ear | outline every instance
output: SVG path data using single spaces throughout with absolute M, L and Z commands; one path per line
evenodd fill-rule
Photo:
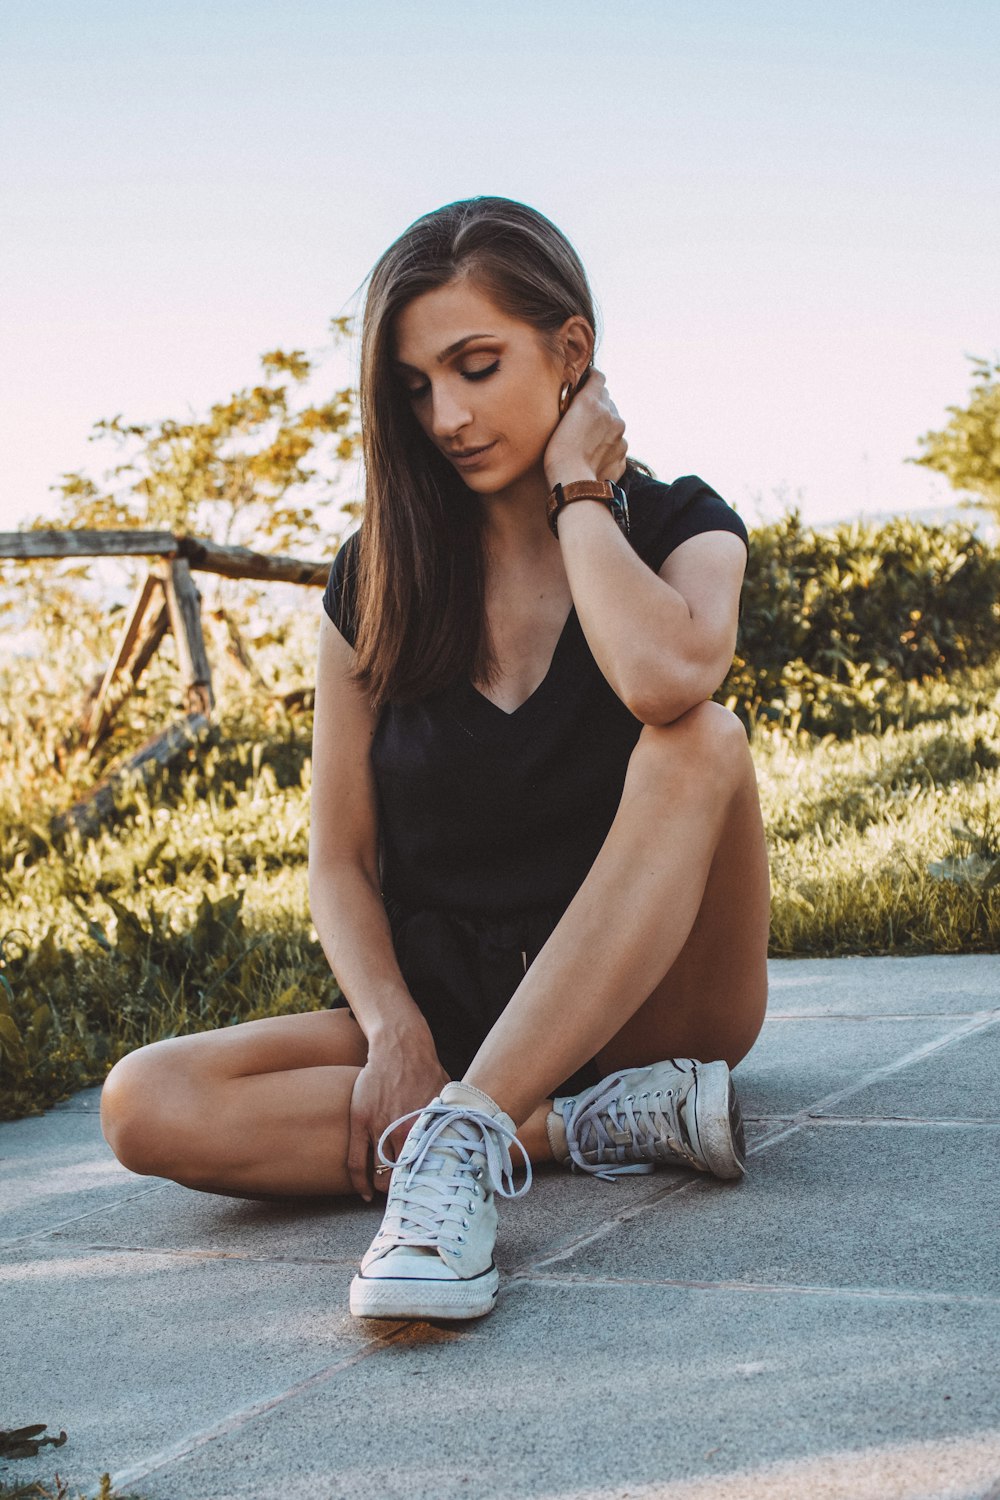
M 576 386 L 593 359 L 594 347 L 594 333 L 587 321 L 582 315 L 576 314 L 567 319 L 558 332 L 557 337 L 562 347 L 565 367 L 564 378 L 570 378 Z

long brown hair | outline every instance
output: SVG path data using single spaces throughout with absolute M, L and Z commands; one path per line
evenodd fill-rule
M 583 264 L 565 236 L 537 210 L 506 198 L 481 196 L 446 205 L 419 218 L 384 252 L 369 274 L 362 328 L 360 375 L 360 410 L 366 483 L 364 519 L 357 542 L 355 679 L 366 685 L 375 711 L 389 701 L 412 702 L 442 690 L 460 676 L 489 685 L 499 671 L 485 614 L 484 513 L 458 475 L 421 430 L 392 367 L 395 316 L 414 298 L 466 274 L 505 312 L 533 325 L 556 353 L 555 333 L 573 314 L 583 315 L 596 335 L 595 307 Z M 629 473 L 651 471 L 634 460 L 627 460 Z

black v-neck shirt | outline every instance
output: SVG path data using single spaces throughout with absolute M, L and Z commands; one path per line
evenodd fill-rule
M 424 910 L 502 919 L 538 909 L 563 911 L 584 879 L 610 829 L 622 793 L 628 761 L 643 726 L 611 688 L 592 655 L 574 606 L 570 611 L 543 681 L 515 711 L 508 713 L 463 679 L 415 704 L 386 704 L 379 717 L 370 752 L 378 798 L 382 895 L 411 912 Z M 724 529 L 740 536 L 749 550 L 747 529 L 736 511 L 696 475 L 667 484 L 638 474 L 629 476 L 630 544 L 655 573 L 675 547 L 699 532 Z M 323 602 L 329 617 L 352 647 L 355 641 L 354 574 L 358 532 L 345 541 L 333 563 Z

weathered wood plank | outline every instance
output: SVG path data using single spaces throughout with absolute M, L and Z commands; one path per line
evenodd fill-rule
M 46 529 L 17 532 L 0 532 L 0 558 L 25 559 L 143 555 L 172 557 L 178 554 L 178 540 L 170 532 L 127 530 L 62 530 Z
M 233 578 L 286 582 L 319 587 L 325 586 L 331 563 L 303 560 L 287 556 L 262 554 L 247 548 L 232 546 L 193 536 L 178 536 L 162 531 L 45 529 L 19 532 L 0 532 L 0 558 L 23 559 L 118 556 L 141 556 L 184 557 L 193 570 L 211 572 Z
M 92 753 L 103 741 L 120 706 L 135 687 L 169 627 L 169 617 L 161 579 L 154 572 L 150 572 L 137 592 L 115 656 L 108 669 L 97 700 L 88 704 L 82 729 L 88 753 Z M 150 613 L 148 607 L 155 593 L 159 598 L 159 608 Z M 117 691 L 113 690 L 117 678 Z
M 269 692 L 267 684 L 256 666 L 243 638 L 230 613 L 222 607 L 213 612 L 213 618 L 222 622 L 227 633 L 227 652 L 239 665 L 256 688 L 264 692 Z
M 65 812 L 53 819 L 51 826 L 53 834 L 62 835 L 72 826 L 85 836 L 95 832 L 114 812 L 119 795 L 137 781 L 147 781 L 159 767 L 166 766 L 196 745 L 209 733 L 211 726 L 208 718 L 200 714 L 191 714 L 151 738 L 124 764 Z
M 161 575 L 165 591 L 171 629 L 175 638 L 182 678 L 186 691 L 188 712 L 210 714 L 214 706 L 210 666 L 205 645 L 200 616 L 200 597 L 192 579 L 187 561 L 183 558 L 177 558 L 163 567 Z
M 153 573 L 147 573 L 135 593 L 128 609 L 115 651 L 107 667 L 96 698 L 89 700 L 85 710 L 85 719 L 81 726 L 81 733 L 86 738 L 88 750 L 92 752 L 99 740 L 104 737 L 115 712 L 131 688 L 131 683 L 124 683 L 112 700 L 112 690 L 116 681 L 124 672 L 138 636 L 146 610 L 153 593 L 161 585 Z
M 142 675 L 169 629 L 169 613 L 165 597 L 158 612 L 150 618 L 139 640 L 135 654 L 129 669 L 133 687 L 138 683 Z
M 186 536 L 177 539 L 178 552 L 194 570 L 211 572 L 233 578 L 244 578 L 265 581 L 280 581 L 319 587 L 326 585 L 331 562 L 313 562 L 285 556 L 260 554 L 245 548 L 215 543 L 202 538 Z

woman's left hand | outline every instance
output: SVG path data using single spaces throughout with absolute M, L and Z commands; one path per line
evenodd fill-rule
M 557 482 L 564 484 L 589 478 L 616 481 L 624 475 L 627 449 L 624 423 L 608 391 L 604 374 L 592 367 L 575 391 L 568 409 L 558 422 L 542 457 L 546 478 L 550 490 Z

